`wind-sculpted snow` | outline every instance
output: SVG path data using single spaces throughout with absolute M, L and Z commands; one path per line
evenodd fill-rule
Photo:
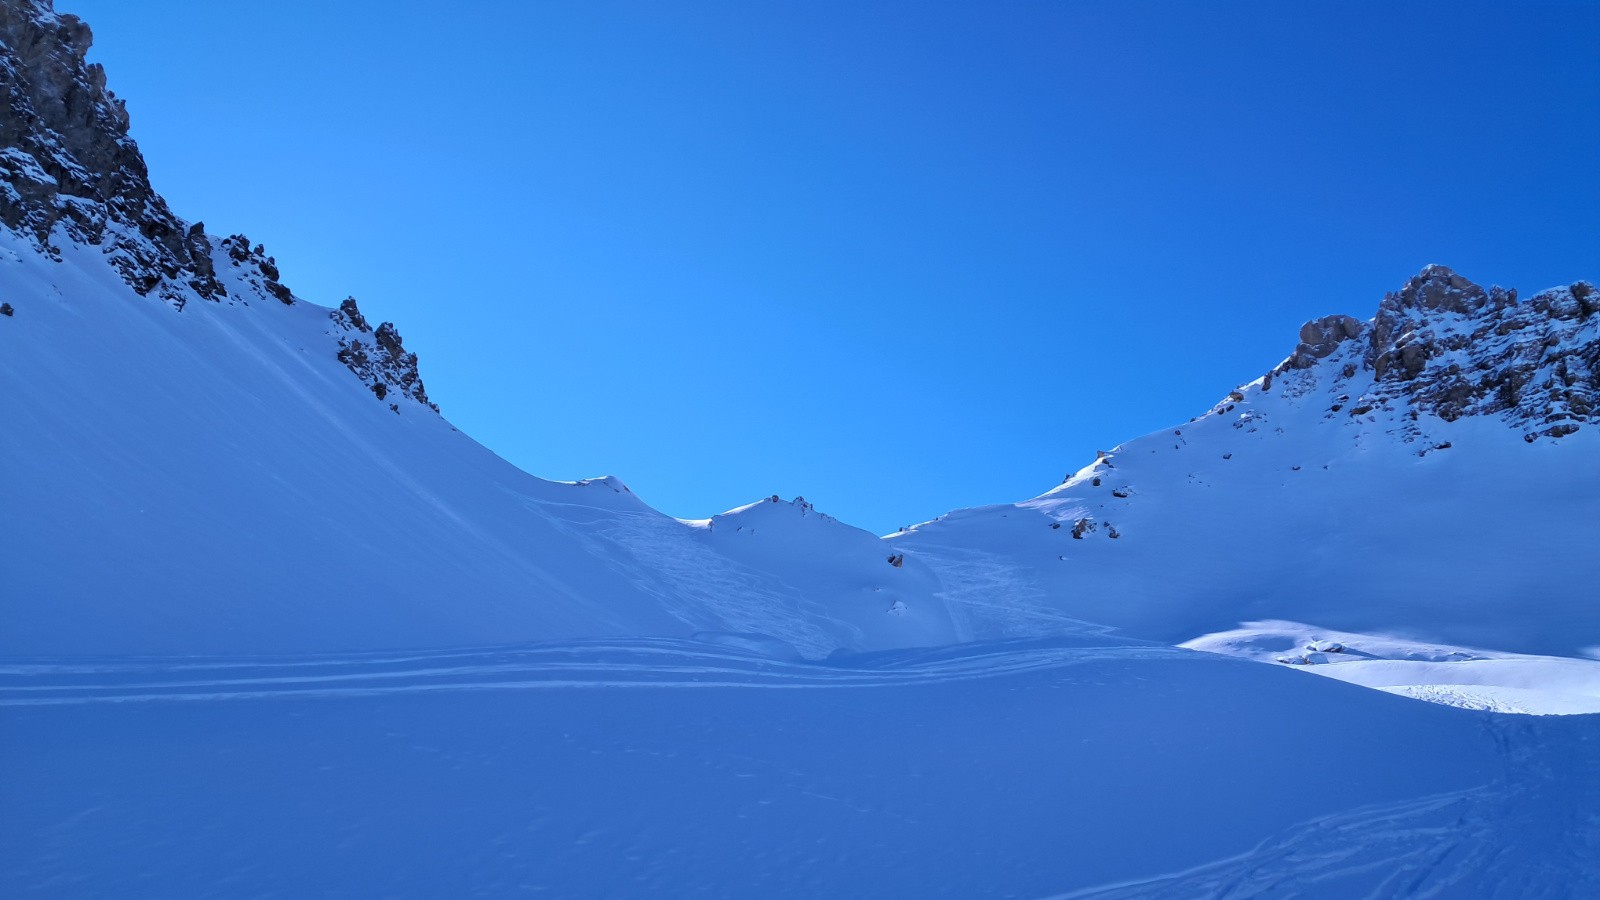
M 759 639 L 743 650 L 720 642 L 622 640 L 309 657 L 40 659 L 10 662 L 0 674 L 0 838 L 14 863 L 0 869 L 0 892 L 8 896 L 513 895 L 539 890 L 559 896 L 1042 896 L 1187 873 L 1173 896 L 1222 897 L 1227 884 L 1290 884 L 1302 896 L 1336 896 L 1330 886 L 1385 884 L 1360 878 L 1362 840 L 1418 890 L 1472 898 L 1471 885 L 1523 884 L 1534 894 L 1581 882 L 1587 838 L 1555 830 L 1587 823 L 1593 782 L 1565 796 L 1555 789 L 1563 771 L 1583 775 L 1593 763 L 1594 719 L 1537 720 L 1446 709 L 1211 654 L 1085 635 L 800 661 L 777 659 Z M 1525 834 L 1492 856 L 1474 850 L 1522 823 Z M 1423 871 L 1430 855 L 1449 863 Z

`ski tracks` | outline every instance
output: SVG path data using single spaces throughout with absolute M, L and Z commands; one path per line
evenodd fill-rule
M 1487 736 L 1501 752 L 1506 770 L 1500 778 L 1480 788 L 1367 807 L 1304 822 L 1240 855 L 1178 873 L 1062 894 L 1054 900 L 1231 900 L 1246 898 L 1484 898 L 1488 900 L 1549 900 L 1600 896 L 1600 767 L 1586 722 L 1553 717 L 1540 719 L 1494 715 L 1484 717 Z
M 597 507 L 576 507 L 594 518 L 579 523 L 553 511 L 550 504 L 524 498 L 524 506 L 583 545 L 593 547 L 597 559 L 618 573 L 644 595 L 655 599 L 664 611 L 693 629 L 760 633 L 784 639 L 803 652 L 821 655 L 846 642 L 847 635 L 831 636 L 812 621 L 830 618 L 810 605 L 796 590 L 773 591 L 774 581 L 736 563 L 703 544 L 695 533 L 681 522 L 652 511 L 603 510 Z
M 933 569 L 942 587 L 934 596 L 944 601 L 955 624 L 959 638 L 964 641 L 986 640 L 1048 634 L 1105 634 L 1115 629 L 1072 618 L 1049 605 L 1035 581 L 1018 572 L 1015 562 L 987 552 L 941 545 L 928 548 L 937 552 L 916 553 L 916 558 Z
M 711 645 L 691 641 L 635 640 L 454 650 L 426 653 L 244 660 L 164 659 L 19 663 L 0 667 L 0 707 L 148 701 L 218 701 L 277 697 L 326 698 L 455 691 L 614 689 L 808 689 L 881 688 L 983 679 L 1110 660 L 1153 657 L 1191 657 L 1183 651 L 1149 647 L 1073 647 L 1026 645 L 977 648 L 966 654 L 910 652 L 840 664 L 794 662 L 723 652 Z

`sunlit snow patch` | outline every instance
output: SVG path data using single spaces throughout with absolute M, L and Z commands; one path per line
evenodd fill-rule
M 1245 622 L 1237 629 L 1208 635 L 1181 643 L 1182 647 L 1300 668 L 1321 675 L 1407 697 L 1464 708 L 1523 714 L 1579 714 L 1600 712 L 1600 660 L 1520 654 L 1455 646 L 1388 635 L 1368 635 L 1334 631 L 1288 621 Z

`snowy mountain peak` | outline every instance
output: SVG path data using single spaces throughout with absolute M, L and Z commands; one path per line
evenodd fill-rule
M 1175 641 L 1234 628 L 1241 621 L 1275 619 L 1369 633 L 1447 634 L 1459 644 L 1565 654 L 1600 644 L 1600 614 L 1572 588 L 1600 577 L 1591 547 L 1595 531 L 1554 524 L 1600 522 L 1600 471 L 1593 464 L 1600 420 L 1600 297 L 1586 281 L 1544 291 L 1520 303 L 1513 291 L 1482 287 L 1442 266 L 1430 266 L 1382 301 L 1373 319 L 1334 315 L 1306 322 L 1291 356 L 1260 378 L 1231 390 L 1205 414 L 1105 450 L 1044 495 L 1015 503 L 956 511 L 890 538 L 891 546 L 935 573 L 959 635 L 972 639 L 1034 635 L 1099 624 L 1154 640 Z
M 1329 395 L 1328 410 L 1351 418 L 1386 412 L 1395 414 L 1399 433 L 1410 440 L 1419 434 L 1417 423 L 1424 415 L 1448 422 L 1469 416 L 1495 416 L 1523 433 L 1528 441 L 1574 434 L 1582 424 L 1600 421 L 1600 316 L 1600 294 L 1588 281 L 1546 290 L 1519 304 L 1516 290 L 1484 288 L 1444 266 L 1430 265 L 1382 300 L 1375 316 L 1365 324 L 1347 316 L 1328 316 L 1303 325 L 1299 344 L 1287 359 L 1257 383 L 1262 392 L 1270 391 L 1276 378 L 1291 396 L 1305 396 L 1320 389 Z

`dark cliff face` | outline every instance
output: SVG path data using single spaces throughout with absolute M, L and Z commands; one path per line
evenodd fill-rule
M 122 101 L 107 88 L 104 69 L 85 60 L 92 38 L 89 27 L 74 15 L 53 13 L 50 0 L 0 0 L 0 126 L 0 225 L 27 239 L 44 255 L 60 260 L 63 242 L 102 248 L 107 262 L 138 295 L 157 298 L 180 310 L 194 298 L 207 301 L 267 299 L 290 305 L 297 300 L 281 279 L 276 260 L 241 234 L 219 240 L 173 214 L 150 183 L 146 163 L 129 133 L 129 118 Z M 393 324 L 384 323 L 373 338 L 339 337 L 339 357 L 380 400 L 393 392 L 436 410 L 423 389 L 415 355 L 404 350 Z M 372 332 L 362 318 L 357 333 Z
M 1516 290 L 1484 288 L 1445 267 L 1429 266 L 1380 303 L 1376 316 L 1366 324 L 1347 316 L 1331 316 L 1305 324 L 1296 351 L 1269 376 L 1291 377 L 1302 372 L 1326 378 L 1361 395 L 1343 399 L 1334 411 L 1357 416 L 1379 407 L 1403 410 L 1413 419 L 1426 414 L 1449 422 L 1468 416 L 1497 416 L 1532 440 L 1570 435 L 1585 424 L 1600 424 L 1600 292 L 1587 282 L 1549 289 L 1519 303 Z
M 75 16 L 54 14 L 44 0 L 5 0 L 0 3 L 0 101 L 6 105 L 6 115 L 0 118 L 0 175 L 7 185 L 0 193 L 0 223 L 32 238 L 41 251 L 53 254 L 58 225 L 70 241 L 106 247 L 109 262 L 138 293 L 156 295 L 181 305 L 185 298 L 184 285 L 202 298 L 215 299 L 227 293 L 214 276 L 209 242 L 202 228 L 185 226 L 151 187 L 145 162 L 128 132 L 128 116 L 121 100 L 108 90 L 103 69 L 84 60 L 92 38 L 89 27 Z

